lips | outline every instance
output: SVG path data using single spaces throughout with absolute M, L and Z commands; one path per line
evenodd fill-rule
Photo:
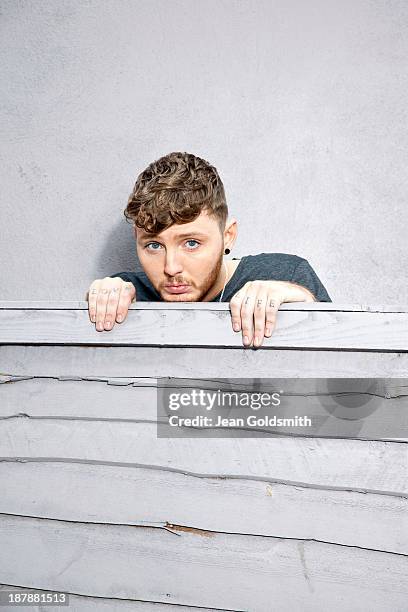
M 166 291 L 172 294 L 180 294 L 185 293 L 189 290 L 189 285 L 165 285 L 165 287 Z

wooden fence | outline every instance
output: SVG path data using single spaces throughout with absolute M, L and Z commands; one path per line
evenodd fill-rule
M 139 303 L 132 306 L 126 321 L 109 332 L 95 332 L 84 302 L 0 302 L 0 589 L 60 591 L 70 594 L 70 611 L 190 610 L 307 611 L 400 611 L 408 609 L 408 567 L 408 308 L 298 304 L 281 307 L 275 334 L 258 350 L 242 348 L 241 334 L 232 332 L 228 304 Z M 364 436 L 298 435 L 266 434 L 260 437 L 157 437 L 157 380 L 190 379 L 298 379 L 309 378 L 378 379 L 380 430 L 365 425 Z M 303 399 L 313 412 L 317 398 L 305 393 Z

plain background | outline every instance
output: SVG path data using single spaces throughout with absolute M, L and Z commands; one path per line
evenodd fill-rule
M 407 263 L 408 2 L 404 0 L 26 0 L 1 0 L 1 296 L 0 300 L 83 299 L 91 280 L 135 267 L 132 229 L 122 214 L 137 175 L 153 160 L 172 151 L 189 151 L 215 164 L 223 180 L 231 214 L 239 220 L 239 238 L 230 257 L 263 252 L 290 252 L 308 258 L 336 303 L 408 304 Z

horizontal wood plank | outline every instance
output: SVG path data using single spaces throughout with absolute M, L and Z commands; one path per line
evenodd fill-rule
M 42 612 L 46 610 L 49 612 L 59 612 L 66 609 L 70 612 L 225 612 L 225 609 L 184 606 L 163 603 L 147 602 L 132 600 L 122 600 L 118 598 L 106 598 L 85 596 L 68 593 L 69 599 L 69 606 L 67 607 L 45 605 L 24 605 L 24 612 Z M 0 584 L 0 591 L 4 591 L 18 593 L 28 593 L 32 592 L 30 589 Z M 45 597 L 49 591 L 37 589 L 35 590 Z
M 361 394 L 352 393 L 355 408 L 355 419 L 351 419 L 353 410 L 346 410 L 348 419 L 340 418 L 342 410 L 334 391 L 334 380 L 330 383 L 316 379 L 276 379 L 260 381 L 260 379 L 231 379 L 225 380 L 214 379 L 199 381 L 192 379 L 167 379 L 160 384 L 176 384 L 186 390 L 200 384 L 201 388 L 217 390 L 222 389 L 253 392 L 255 383 L 263 392 L 279 389 L 283 391 L 279 408 L 272 411 L 280 417 L 293 418 L 299 415 L 306 415 L 316 422 L 320 419 L 321 425 L 314 427 L 310 434 L 306 428 L 297 432 L 263 426 L 264 431 L 278 431 L 286 435 L 299 435 L 323 437 L 347 437 L 365 439 L 408 441 L 408 383 L 403 379 L 387 379 L 350 381 L 348 386 L 340 381 L 337 385 L 354 391 L 361 389 Z M 157 422 L 158 380 L 149 378 L 87 379 L 72 380 L 45 378 L 21 379 L 17 377 L 0 376 L 0 419 L 15 417 L 126 421 L 144 421 Z M 256 432 L 256 428 L 244 427 L 248 431 Z M 362 405 L 365 412 L 359 410 Z
M 368 305 L 364 304 L 348 304 L 325 302 L 296 302 L 281 304 L 280 310 L 303 311 L 322 311 L 379 312 L 403 312 L 408 313 L 408 304 L 396 304 L 392 305 L 372 304 Z M 83 300 L 59 301 L 46 300 L 28 301 L 0 301 L 0 309 L 17 310 L 88 310 L 88 302 Z M 189 310 L 202 311 L 206 310 L 229 311 L 229 304 L 224 302 L 146 302 L 133 302 L 130 306 L 129 310 L 160 310 L 164 309 L 175 310 Z
M 119 422 L 115 423 L 84 421 L 41 421 L 22 419 L 7 419 L 0 422 L 0 460 L 9 459 L 80 461 L 159 467 L 194 474 L 210 476 L 235 476 L 262 479 L 277 479 L 294 483 L 308 483 L 313 485 L 395 493 L 406 495 L 408 491 L 408 445 L 404 443 L 333 439 L 268 437 L 260 439 L 244 438 L 199 438 L 192 429 L 190 438 L 157 438 L 156 424 Z
M 96 346 L 12 346 L 2 345 L 0 349 L 0 375 L 75 377 L 152 377 L 175 376 L 209 378 L 230 378 L 255 377 L 263 378 L 282 377 L 347 377 L 373 377 L 408 377 L 408 353 L 347 352 L 282 349 L 263 351 L 242 350 L 223 348 L 187 348 Z
M 178 528 L 172 533 L 165 530 L 146 527 L 80 524 L 29 518 L 1 516 L 0 521 L 0 573 L 3 583 L 33 585 L 39 588 L 74 592 L 98 597 L 119 597 L 209 607 L 257 611 L 291 609 L 310 611 L 326 609 L 329 601 L 331 610 L 403 610 L 408 594 L 407 574 L 408 560 L 406 556 L 309 541 L 305 542 L 254 536 L 224 534 Z
M 97 332 L 89 320 L 87 312 L 82 310 L 22 310 L 0 309 L 0 344 L 45 344 L 146 346 L 183 346 L 232 347 L 244 351 L 241 333 L 232 332 L 230 311 L 165 309 L 159 310 L 131 310 L 125 322 L 108 332 Z M 271 338 L 265 338 L 260 352 L 277 347 L 320 349 L 387 351 L 401 352 L 408 351 L 408 313 L 339 312 L 335 311 L 283 311 L 278 314 L 276 328 Z
M 0 462 L 0 479 L 2 486 L 0 513 L 73 521 L 116 524 L 165 526 L 172 524 L 213 531 L 314 540 L 399 553 L 408 555 L 408 498 L 349 491 L 337 491 L 242 479 L 199 478 L 185 474 L 163 470 L 133 469 L 115 466 L 57 463 L 22 463 Z

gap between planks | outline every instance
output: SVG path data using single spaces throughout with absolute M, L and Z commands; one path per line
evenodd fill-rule
M 200 473 L 168 466 L 133 463 L 93 460 L 89 460 L 77 458 L 39 457 L 0 457 L 0 463 L 4 462 L 29 463 L 59 463 L 74 464 L 97 465 L 137 469 L 141 468 L 166 472 L 172 472 L 198 478 L 207 479 L 211 479 L 256 481 L 268 484 L 278 484 L 293 487 L 297 487 L 328 491 L 340 491 L 379 495 L 408 499 L 408 492 L 404 492 L 388 491 L 364 488 L 330 485 L 322 485 L 315 483 L 311 483 L 273 478 L 266 478 L 262 476 L 254 476 L 235 474 L 220 474 Z
M 218 534 L 235 536 L 250 537 L 301 542 L 321 543 L 330 546 L 336 546 L 348 549 L 356 549 L 382 553 L 402 557 L 408 557 L 407 553 L 398 552 L 350 544 L 346 544 L 314 538 L 304 538 L 239 532 L 217 531 L 192 527 L 194 526 L 179 525 L 172 523 L 152 524 L 154 523 L 140 524 L 119 523 L 91 521 L 82 521 L 67 519 L 60 519 L 49 517 L 30 515 L 24 515 L 12 513 L 6 513 L 0 512 L 0 517 L 4 516 L 9 517 L 34 519 L 40 521 L 49 521 L 51 522 L 86 525 L 90 524 L 109 527 L 110 526 L 149 529 L 157 529 L 169 532 L 174 535 L 181 536 L 177 531 L 186 532 L 203 537 L 211 538 Z

